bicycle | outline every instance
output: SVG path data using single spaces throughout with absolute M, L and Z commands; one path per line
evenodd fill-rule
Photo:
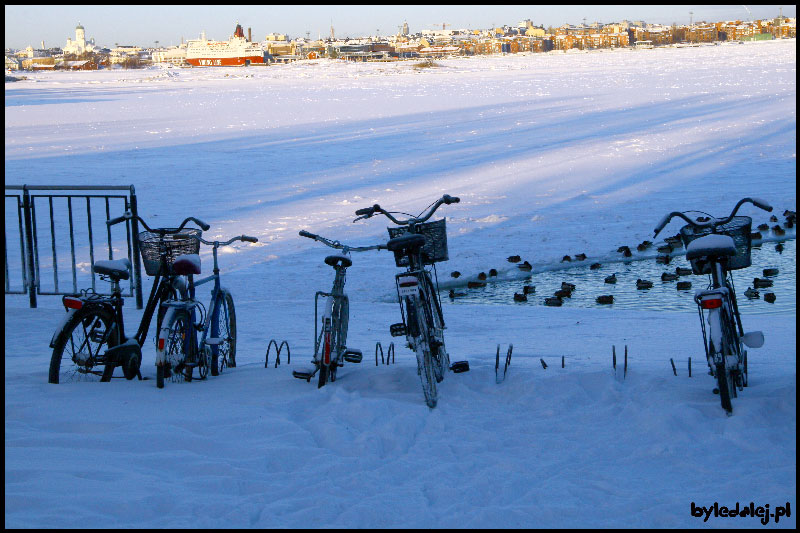
M 390 239 L 385 247 L 394 253 L 396 266 L 407 270 L 395 276 L 396 286 L 403 322 L 391 325 L 390 332 L 392 336 L 405 336 L 409 348 L 415 352 L 423 391 L 427 405 L 433 409 L 438 403 L 437 384 L 443 380 L 446 367 L 455 372 L 469 371 L 468 361 L 459 361 L 450 366 L 449 355 L 445 347 L 444 334 L 445 324 L 438 292 L 438 275 L 435 268 L 435 263 L 448 260 L 445 219 L 426 222 L 442 204 L 458 203 L 461 199 L 445 195 L 430 206 L 426 212 L 415 217 L 407 213 L 399 213 L 411 217 L 402 221 L 394 217 L 397 212 L 387 212 L 378 205 L 356 211 L 356 221 L 372 217 L 377 213 L 382 214 L 399 227 L 388 229 Z M 432 269 L 436 280 L 435 285 L 431 275 Z
M 95 294 L 90 288 L 75 295 L 65 295 L 61 300 L 67 312 L 51 338 L 50 346 L 53 350 L 49 371 L 49 382 L 56 384 L 65 379 L 69 381 L 91 380 L 110 381 L 115 368 L 120 366 L 126 379 L 141 378 L 141 352 L 154 314 L 158 309 L 157 330 L 161 326 L 165 311 L 163 303 L 185 294 L 186 286 L 180 271 L 173 268 L 173 260 L 184 253 L 192 253 L 193 249 L 186 246 L 187 241 L 175 239 L 176 235 L 201 233 L 199 229 L 184 227 L 191 221 L 206 231 L 210 226 L 193 217 L 186 218 L 178 228 L 151 228 L 137 215 L 138 220 L 146 230 L 137 235 L 140 252 L 147 274 L 155 277 L 137 332 L 133 337 L 127 338 L 124 330 L 123 299 L 119 283 L 130 278 L 131 264 L 130 259 L 103 260 L 95 261 L 91 269 L 103 279 L 111 282 L 111 296 Z M 110 227 L 133 218 L 130 211 L 105 223 Z
M 293 371 L 293 377 L 300 379 L 305 379 L 310 382 L 311 378 L 318 373 L 318 388 L 323 387 L 327 381 L 334 382 L 339 367 L 343 366 L 343 361 L 361 363 L 363 356 L 361 350 L 347 348 L 347 337 L 349 322 L 349 300 L 344 291 L 346 279 L 346 270 L 353 264 L 349 253 L 381 249 L 386 249 L 386 245 L 380 245 L 353 247 L 301 230 L 299 235 L 322 243 L 332 248 L 341 250 L 341 253 L 327 256 L 324 261 L 336 271 L 332 288 L 329 293 L 318 291 L 315 295 L 315 334 L 315 349 L 312 361 L 313 368 Z M 318 321 L 319 298 L 325 298 L 324 310 Z
M 706 289 L 697 291 L 694 298 L 699 314 L 709 372 L 717 381 L 717 387 L 714 392 L 719 394 L 722 407 L 728 415 L 732 413 L 732 398 L 738 397 L 737 390 L 741 392 L 748 382 L 747 367 L 747 352 L 743 347 L 760 348 L 764 342 L 764 334 L 760 331 L 744 333 L 733 283 L 732 271 L 750 266 L 752 218 L 744 216 L 735 216 L 738 210 L 745 202 L 769 212 L 773 209 L 767 202 L 754 198 L 744 198 L 738 202 L 729 216 L 725 218 L 717 218 L 702 212 L 688 211 L 702 215 L 691 217 L 681 212 L 672 212 L 665 216 L 656 227 L 654 237 L 676 216 L 689 223 L 681 228 L 680 235 L 686 249 L 686 258 L 690 261 L 694 275 L 709 275 L 709 284 Z M 704 310 L 709 315 L 705 319 Z
M 188 298 L 173 299 L 161 304 L 167 309 L 158 335 L 156 363 L 157 371 L 157 388 L 164 388 L 165 378 L 170 375 L 181 376 L 187 381 L 191 381 L 194 368 L 198 369 L 199 379 L 206 379 L 210 369 L 211 376 L 218 376 L 226 367 L 235 368 L 236 332 L 235 309 L 231 293 L 220 285 L 220 270 L 218 264 L 218 248 L 239 241 L 254 243 L 259 242 L 257 238 L 243 235 L 224 241 L 208 241 L 196 235 L 181 235 L 179 239 L 197 241 L 198 250 L 201 243 L 213 247 L 213 274 L 196 281 L 193 276 L 201 274 L 201 263 L 198 255 L 185 255 L 178 258 L 174 264 L 188 278 Z M 196 287 L 214 281 L 208 311 L 195 296 Z M 196 320 L 199 309 L 201 318 Z

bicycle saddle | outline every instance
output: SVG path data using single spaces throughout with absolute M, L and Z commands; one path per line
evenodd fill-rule
M 333 254 L 335 255 L 330 255 L 325 258 L 325 263 L 332 267 L 336 267 L 340 265 L 345 268 L 349 268 L 352 264 L 352 260 L 347 256 L 343 254 Z
M 130 274 L 131 264 L 128 259 L 119 259 L 115 260 L 99 260 L 94 262 L 93 269 L 94 272 L 101 275 L 107 275 L 116 281 L 129 279 Z
M 387 243 L 387 249 L 393 252 L 407 249 L 413 251 L 418 249 L 425 245 L 426 239 L 424 235 L 418 234 L 406 234 L 390 239 Z
M 199 275 L 201 272 L 201 261 L 198 254 L 184 254 L 177 257 L 173 263 L 173 271 L 178 275 L 187 275 L 194 274 Z
M 727 235 L 711 234 L 696 239 L 690 242 L 687 248 L 686 258 L 691 260 L 706 257 L 722 257 L 726 256 L 731 257 L 736 255 L 736 247 L 733 239 Z

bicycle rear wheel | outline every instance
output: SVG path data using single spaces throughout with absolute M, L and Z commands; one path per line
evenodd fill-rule
M 438 402 L 437 379 L 434 368 L 435 365 L 432 354 L 427 322 L 425 315 L 424 308 L 418 308 L 419 299 L 407 297 L 406 303 L 407 316 L 409 323 L 416 323 L 418 335 L 414 339 L 414 344 L 418 365 L 418 370 L 426 403 L 431 408 L 435 408 Z
M 218 312 L 216 332 L 216 337 L 221 340 L 216 346 L 212 346 L 211 375 L 216 376 L 223 372 L 226 367 L 235 367 L 236 335 L 236 325 L 235 310 L 232 296 L 227 290 L 221 290 L 217 298 L 217 306 Z
M 166 332 L 162 333 L 164 340 L 164 363 L 157 366 L 157 388 L 164 388 L 165 378 L 171 375 L 173 381 L 180 380 L 182 376 L 186 381 L 191 381 L 192 367 L 186 368 L 186 363 L 191 354 L 190 340 L 188 336 L 188 328 L 191 324 L 191 318 L 189 312 L 184 309 L 175 309 L 166 327 Z
M 105 350 L 118 344 L 112 313 L 108 310 L 100 307 L 87 307 L 79 310 L 67 321 L 56 340 L 51 358 L 48 381 L 55 384 L 74 381 L 109 381 L 114 369 L 114 365 L 107 365 L 105 359 Z

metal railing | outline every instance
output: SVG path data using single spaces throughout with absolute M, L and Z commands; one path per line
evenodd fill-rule
M 79 277 L 91 276 L 91 289 L 98 291 L 96 275 L 91 268 L 96 259 L 104 255 L 114 260 L 115 243 L 111 229 L 103 222 L 129 209 L 136 216 L 138 210 L 134 186 L 51 186 L 5 185 L 6 219 L 4 239 L 5 263 L 5 294 L 28 294 L 31 308 L 37 307 L 37 295 L 73 294 L 86 287 L 83 283 L 79 286 Z M 125 224 L 125 245 L 122 253 L 132 262 L 133 270 L 127 296 L 135 296 L 137 308 L 142 309 L 141 265 L 138 247 L 138 223 L 135 216 Z M 15 217 L 18 230 L 19 245 L 15 237 L 9 243 L 8 234 Z M 15 257 L 9 263 L 10 243 L 12 256 L 18 250 L 20 268 L 17 272 Z M 9 216 L 15 209 L 9 209 L 12 202 L 16 203 L 16 217 Z M 72 276 L 64 283 L 63 274 L 66 269 Z M 68 251 L 63 248 L 69 243 Z M 37 205 L 40 213 L 37 218 Z M 46 275 L 47 283 L 42 282 Z

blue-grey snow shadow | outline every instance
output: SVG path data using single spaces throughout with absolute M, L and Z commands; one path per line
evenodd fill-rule
M 699 121 L 742 119 L 742 109 L 756 109 L 769 97 L 707 102 L 695 97 L 623 109 L 581 112 L 577 108 L 572 118 L 563 119 L 562 109 L 573 106 L 562 97 L 549 98 L 365 120 L 340 125 L 327 123 L 276 128 L 257 134 L 220 140 L 156 147 L 5 161 L 6 179 L 16 183 L 99 184 L 135 184 L 144 212 L 159 212 L 159 198 L 186 196 L 186 190 L 206 183 L 208 198 L 231 196 L 225 210 L 241 215 L 248 210 L 262 210 L 291 201 L 350 191 L 357 187 L 386 187 L 410 181 L 457 174 L 461 170 L 483 168 L 488 181 L 492 180 L 491 165 L 544 154 L 553 149 L 576 148 L 595 139 L 628 139 L 633 135 L 678 129 Z M 782 144 L 797 133 L 793 117 L 748 130 L 727 144 L 712 138 L 657 165 L 643 158 L 640 170 L 590 191 L 586 195 L 609 193 L 636 182 L 658 179 L 671 172 L 678 176 L 692 166 L 718 157 L 720 153 L 754 145 Z M 203 215 L 203 205 L 186 206 L 185 214 Z M 496 153 L 503 159 L 492 161 L 490 153 Z M 303 187 L 293 185 L 292 175 Z M 457 195 L 469 191 L 448 191 Z M 547 120 L 552 112 L 558 119 Z
M 46 89 L 11 88 L 5 90 L 5 107 L 31 106 L 59 104 L 82 103 L 116 100 L 121 95 L 133 93 L 141 94 L 141 88 L 128 90 L 118 89 L 106 89 L 97 87 L 89 89 L 73 89 L 65 90 L 60 88 Z

